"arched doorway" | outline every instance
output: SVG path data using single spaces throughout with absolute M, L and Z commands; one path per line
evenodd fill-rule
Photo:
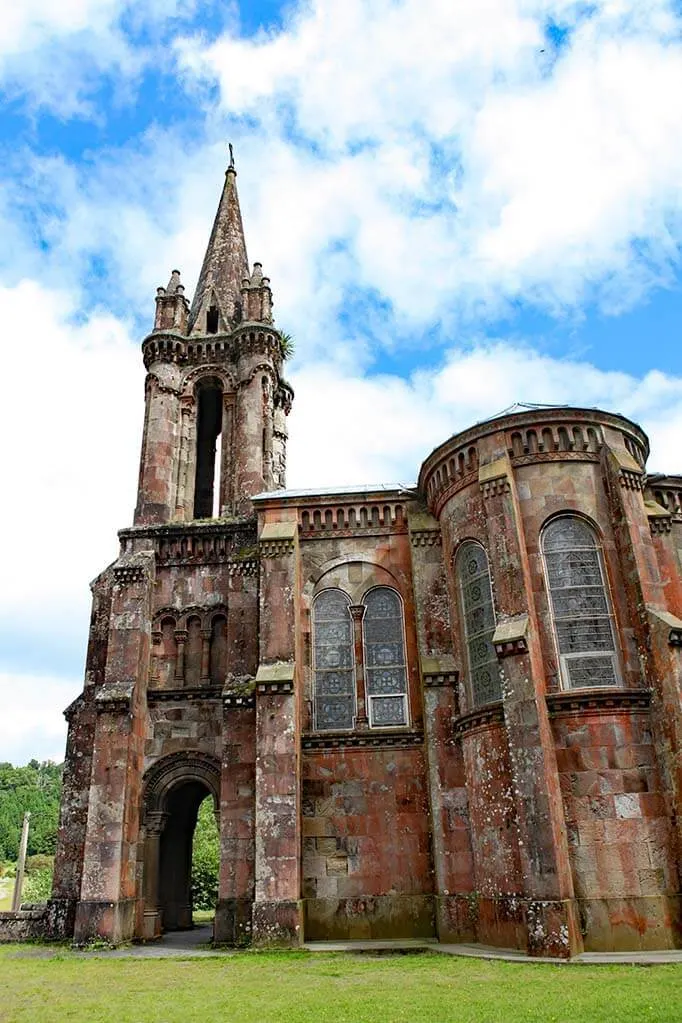
M 144 906 L 142 936 L 147 939 L 159 936 L 164 931 L 188 929 L 192 925 L 191 881 L 192 842 L 199 806 L 207 795 L 211 796 L 217 813 L 219 805 L 220 767 L 218 761 L 207 754 L 172 754 L 160 760 L 146 773 L 144 789 L 143 824 L 145 830 L 143 878 Z

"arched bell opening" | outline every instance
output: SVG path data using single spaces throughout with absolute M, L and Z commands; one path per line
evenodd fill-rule
M 218 762 L 204 754 L 178 754 L 164 758 L 151 769 L 145 780 L 144 813 L 143 822 L 145 833 L 143 876 L 143 912 L 142 937 L 146 939 L 157 937 L 165 931 L 182 930 L 192 928 L 192 844 L 200 806 L 207 796 L 212 800 L 217 821 L 218 816 L 220 771 Z

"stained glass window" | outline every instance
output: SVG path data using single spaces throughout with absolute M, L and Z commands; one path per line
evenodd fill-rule
M 387 587 L 378 587 L 369 591 L 363 599 L 366 609 L 363 621 L 365 660 L 365 676 L 369 723 L 371 727 L 405 726 L 408 722 L 407 711 L 407 685 L 402 606 L 398 593 Z
M 502 695 L 499 663 L 492 641 L 496 626 L 488 561 L 485 550 L 477 543 L 469 541 L 463 544 L 458 553 L 456 567 L 467 652 L 470 691 L 473 708 L 500 700 Z
M 353 644 L 353 625 L 349 610 L 350 599 L 340 589 L 326 589 L 315 598 L 313 609 L 314 726 L 319 730 L 349 729 L 353 727 L 355 711 L 355 694 Z
M 614 685 L 618 683 L 618 670 L 612 612 L 605 584 L 601 552 L 594 533 L 587 523 L 575 516 L 565 516 L 552 521 L 543 532 L 543 547 L 554 627 L 558 650 L 563 684 L 567 688 L 575 688 Z

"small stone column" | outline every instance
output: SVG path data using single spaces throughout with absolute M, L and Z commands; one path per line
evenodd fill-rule
M 158 904 L 159 894 L 159 862 L 160 840 L 168 815 L 162 811 L 148 811 L 145 817 L 144 828 L 145 836 L 143 872 L 144 890 L 143 932 L 142 937 L 146 940 L 151 940 L 159 936 L 162 931 L 162 922 Z
M 174 634 L 176 642 L 176 662 L 175 666 L 174 679 L 178 688 L 184 686 L 185 678 L 185 650 L 188 634 L 186 630 L 176 630 Z
M 200 685 L 206 685 L 210 684 L 210 648 L 212 633 L 210 629 L 201 631 L 201 643 L 202 641 L 201 658 Z
M 357 712 L 355 722 L 355 727 L 360 730 L 364 730 L 368 728 L 367 702 L 365 680 L 364 650 L 362 624 L 366 609 L 365 605 L 351 605 L 349 609 L 353 623 L 354 635 L 355 676 L 357 699 Z

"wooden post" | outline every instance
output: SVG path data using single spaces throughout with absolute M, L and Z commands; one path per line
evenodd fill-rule
M 25 812 L 23 822 L 17 867 L 12 905 L 12 912 L 20 911 L 21 897 L 25 867 L 30 817 L 30 812 Z

